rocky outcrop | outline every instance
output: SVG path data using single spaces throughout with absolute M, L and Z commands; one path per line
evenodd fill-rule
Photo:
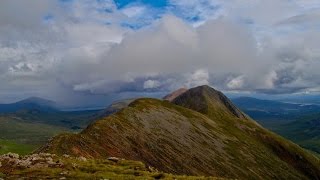
M 53 159 L 58 156 L 53 154 L 45 153 L 34 154 L 26 156 L 20 156 L 17 154 L 11 153 L 7 153 L 9 154 L 1 155 L 0 158 L 0 162 L 1 166 L 4 170 L 5 171 L 11 171 L 11 170 L 19 168 L 19 169 L 34 168 L 54 167 L 60 167 L 64 165 L 59 161 L 54 161 Z

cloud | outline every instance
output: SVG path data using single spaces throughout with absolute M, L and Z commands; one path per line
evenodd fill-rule
M 235 78 L 230 80 L 227 84 L 227 87 L 231 89 L 232 90 L 240 89 L 243 88 L 244 84 L 244 76 L 239 76 Z
M 209 75 L 208 71 L 203 69 L 198 69 L 200 70 L 196 70 L 194 73 L 193 72 L 190 76 L 187 81 L 187 82 L 186 86 L 189 87 L 193 87 L 203 85 L 209 85 Z
M 160 86 L 160 82 L 155 80 L 148 80 L 144 82 L 143 88 L 146 89 L 151 89 L 158 88 Z
M 2 84 L 0 96 L 7 97 L 5 100 L 22 98 L 22 96 L 41 96 L 55 99 L 66 100 L 68 104 L 84 103 L 90 99 L 121 97 L 129 94 L 164 93 L 183 86 L 190 87 L 204 84 L 208 84 L 225 91 L 236 91 L 272 93 L 288 93 L 319 90 L 319 75 L 320 41 L 316 21 L 318 17 L 318 1 L 296 1 L 292 4 L 288 1 L 220 1 L 205 0 L 197 1 L 179 1 L 171 0 L 166 4 L 159 6 L 134 2 L 120 8 L 111 0 L 98 1 L 78 0 L 63 2 L 58 1 L 34 0 L 26 3 L 15 0 L 0 1 L 0 80 Z M 109 100 L 103 100 L 105 104 Z

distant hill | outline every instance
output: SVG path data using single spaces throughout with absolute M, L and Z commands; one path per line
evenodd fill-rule
M 39 149 L 38 152 L 48 152 L 60 155 L 65 154 L 90 158 L 104 158 L 112 156 L 128 159 L 141 161 L 162 171 L 177 174 L 212 176 L 239 179 L 320 179 L 320 160 L 295 144 L 268 131 L 252 120 L 235 106 L 226 96 L 208 86 L 201 86 L 189 90 L 176 98 L 172 103 L 155 99 L 138 99 L 131 103 L 125 108 L 112 115 L 100 119 L 78 134 L 63 134 L 54 138 L 45 146 Z
M 23 110 L 30 110 L 49 111 L 56 111 L 58 110 L 57 105 L 55 102 L 49 100 L 36 97 L 33 97 L 23 100 L 13 103 L 9 104 L 0 104 L 0 113 L 12 113 Z
M 271 100 L 264 100 L 248 97 L 241 97 L 239 98 L 235 98 L 231 100 L 242 110 L 253 118 L 263 123 L 264 120 L 275 120 L 290 121 L 294 120 L 302 115 L 306 115 L 311 113 L 320 112 L 320 106 L 316 105 L 309 105 L 294 103 L 288 103 Z
M 123 109 L 124 108 L 126 108 L 129 104 L 135 100 L 137 99 L 126 99 L 117 101 L 114 102 L 105 109 L 100 112 L 99 117 L 105 117 L 115 113 Z

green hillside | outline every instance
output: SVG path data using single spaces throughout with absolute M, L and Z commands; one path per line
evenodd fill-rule
M 162 171 L 177 174 L 200 175 L 230 178 L 251 179 L 320 179 L 320 161 L 314 156 L 298 146 L 266 130 L 245 115 L 237 108 L 221 93 L 207 86 L 202 86 L 190 90 L 176 98 L 173 102 L 178 105 L 154 99 L 140 99 L 133 102 L 126 108 L 115 114 L 97 121 L 79 134 L 64 134 L 56 137 L 39 151 L 53 153 L 62 155 L 66 153 L 71 155 L 92 158 L 104 158 L 112 156 L 141 161 Z
M 314 113 L 316 114 L 312 114 L 305 116 L 300 117 L 298 120 L 288 123 L 284 125 L 278 125 L 276 131 L 276 132 L 293 141 L 299 144 L 304 147 L 309 149 L 315 152 L 320 154 L 320 114 L 318 113 Z
M 35 154 L 27 156 L 19 157 L 13 154 L 8 154 L 6 155 L 0 156 L 0 162 L 3 166 L 0 166 L 0 178 L 11 179 L 29 179 L 79 179 L 83 180 L 102 179 L 134 179 L 149 180 L 158 179 L 181 180 L 222 180 L 221 178 L 193 176 L 179 176 L 161 172 L 140 162 L 121 159 L 100 159 L 94 160 L 92 159 L 88 160 L 82 157 L 78 158 L 66 157 L 60 157 L 50 154 Z
M 280 102 L 276 101 L 255 99 L 256 98 L 242 97 L 240 98 L 233 99 L 233 102 L 238 105 L 241 109 L 260 123 L 264 127 L 269 129 L 289 139 L 305 148 L 310 150 L 316 153 L 320 153 L 320 105 L 293 104 Z
M 99 111 L 78 111 L 74 112 L 52 111 L 42 111 L 34 109 L 33 110 L 29 109 L 30 110 L 24 109 L 26 110 L 20 110 L 14 113 L 10 113 L 0 114 L 0 138 L 11 143 L 6 144 L 5 148 L 0 149 L 0 154 L 11 152 L 22 154 L 30 153 L 37 148 L 45 144 L 52 137 L 61 133 L 69 132 L 73 133 L 78 132 L 82 129 L 88 126 L 97 116 Z M 4 147 L 4 142 L 0 142 L 0 146 L 3 145 Z
M 37 148 L 37 146 L 28 144 L 20 144 L 13 141 L 5 140 L 1 140 L 0 138 L 0 155 L 5 154 L 11 152 L 17 153 L 22 155 L 26 155 L 26 154 L 30 153 Z

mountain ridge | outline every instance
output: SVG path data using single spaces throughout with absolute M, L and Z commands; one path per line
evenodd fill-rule
M 276 177 L 284 179 L 320 179 L 320 163 L 318 159 L 298 146 L 264 129 L 234 106 L 230 100 L 220 92 L 213 89 L 208 86 L 202 86 L 189 90 L 176 98 L 173 103 L 149 98 L 138 99 L 132 102 L 129 106 L 110 116 L 105 117 L 92 124 L 79 134 L 63 134 L 52 139 L 47 145 L 40 148 L 37 152 L 48 152 L 62 155 L 66 153 L 71 155 L 92 158 L 104 158 L 112 156 L 141 161 L 162 171 L 176 174 L 201 175 L 230 178 L 251 179 L 272 179 Z

